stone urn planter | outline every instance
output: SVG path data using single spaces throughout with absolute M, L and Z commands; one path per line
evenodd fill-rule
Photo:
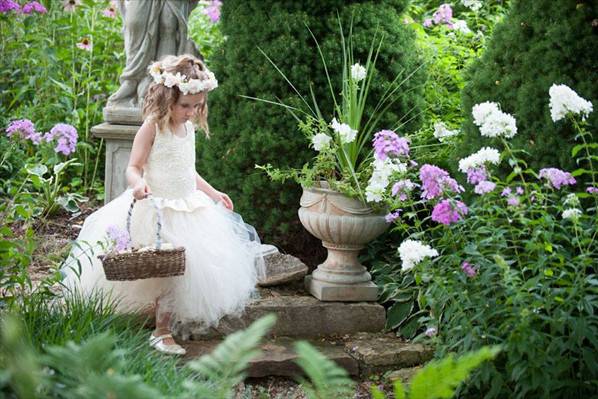
M 376 301 L 378 288 L 371 280 L 371 276 L 364 266 L 360 264 L 357 258 L 360 250 L 364 248 L 366 244 L 376 238 L 388 228 L 383 214 L 375 213 L 371 208 L 360 201 L 349 197 L 336 191 L 329 189 L 327 182 L 321 182 L 319 187 L 304 188 L 300 203 L 301 207 L 298 212 L 301 223 L 311 234 L 320 239 L 328 254 L 324 263 L 320 264 L 314 272 L 305 278 L 305 284 L 308 291 L 321 301 Z

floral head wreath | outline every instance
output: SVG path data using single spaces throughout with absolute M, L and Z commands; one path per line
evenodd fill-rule
M 184 95 L 191 94 L 196 94 L 203 91 L 210 91 L 218 87 L 218 82 L 212 72 L 206 69 L 205 71 L 208 77 L 209 78 L 203 80 L 197 79 L 188 79 L 185 75 L 181 75 L 179 71 L 175 74 L 169 72 L 163 71 L 160 62 L 155 62 L 150 67 L 149 72 L 155 83 L 163 85 L 170 88 L 176 85 Z

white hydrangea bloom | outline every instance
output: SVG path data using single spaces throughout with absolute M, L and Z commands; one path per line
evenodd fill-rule
M 448 137 L 454 136 L 458 134 L 459 134 L 459 130 L 449 130 L 446 125 L 442 122 L 436 122 L 434 125 L 434 137 L 441 141 L 445 138 Z
M 486 121 L 489 116 L 495 112 L 499 112 L 498 104 L 493 102 L 485 102 L 478 104 L 474 105 L 472 109 L 472 114 L 474 119 L 474 123 L 478 126 L 482 126 Z
M 340 138 L 342 144 L 352 143 L 356 138 L 357 130 L 352 129 L 349 125 L 344 123 L 340 123 L 334 118 L 331 123 L 332 129 L 339 134 Z
M 409 270 L 418 264 L 427 257 L 434 257 L 438 256 L 438 252 L 434 249 L 427 245 L 423 244 L 419 241 L 407 239 L 402 242 L 398 249 L 399 255 L 402 261 L 402 270 Z
M 453 24 L 453 29 L 462 33 L 463 34 L 468 34 L 472 33 L 467 24 L 465 20 L 456 20 Z
M 312 137 L 312 142 L 313 146 L 316 151 L 321 151 L 326 148 L 328 148 L 332 138 L 328 135 L 324 133 L 318 133 Z
M 467 173 L 467 170 L 481 166 L 490 163 L 496 165 L 500 162 L 500 152 L 496 149 L 488 147 L 483 147 L 479 151 L 464 158 L 459 161 L 459 170 L 464 173 Z
M 584 120 L 593 109 L 593 106 L 591 102 L 586 100 L 581 97 L 574 91 L 566 85 L 559 85 L 553 84 L 549 90 L 550 101 L 549 104 L 552 120 L 556 122 L 564 118 L 570 112 L 574 114 L 581 114 Z
M 465 7 L 469 8 L 473 11 L 475 11 L 479 10 L 482 6 L 482 2 L 479 0 L 461 0 L 461 2 Z
M 351 66 L 351 76 L 354 81 L 358 82 L 362 80 L 366 77 L 366 68 L 361 65 L 357 63 Z
M 563 211 L 562 216 L 563 219 L 570 219 L 575 220 L 581 216 L 582 212 L 580 209 L 575 208 L 571 208 Z

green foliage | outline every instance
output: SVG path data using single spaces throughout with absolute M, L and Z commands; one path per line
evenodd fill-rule
M 211 354 L 202 356 L 199 360 L 190 362 L 187 367 L 199 374 L 203 381 L 199 382 L 191 381 L 187 382 L 186 389 L 190 392 L 188 398 L 209 398 L 220 399 L 231 398 L 235 386 L 244 380 L 245 376 L 244 371 L 247 367 L 250 360 L 258 356 L 261 352 L 257 348 L 260 342 L 270 328 L 274 325 L 276 317 L 271 314 L 256 321 L 250 327 L 243 331 L 236 332 L 228 336 Z
M 485 365 L 473 373 L 471 383 L 461 389 L 464 397 L 513 398 L 538 397 L 562 398 L 591 396 L 598 373 L 598 340 L 597 292 L 598 236 L 597 224 L 598 196 L 589 192 L 578 182 L 578 191 L 567 195 L 567 186 L 556 189 L 518 157 L 524 152 L 512 148 L 509 142 L 503 140 L 502 164 L 509 164 L 512 171 L 505 179 L 492 178 L 497 187 L 488 194 L 471 199 L 467 215 L 449 225 L 435 224 L 424 214 L 407 215 L 395 225 L 407 237 L 426 241 L 440 253 L 434 260 L 421 262 L 411 271 L 398 271 L 402 260 L 397 256 L 391 257 L 386 264 L 377 266 L 378 280 L 385 284 L 381 299 L 391 303 L 388 320 L 403 334 L 409 320 L 415 320 L 419 340 L 431 340 L 436 344 L 438 358 L 452 352 L 463 353 L 487 345 L 501 345 L 504 349 L 494 362 Z M 596 144 L 586 125 L 569 116 L 579 142 L 574 151 L 577 160 L 586 164 L 571 174 L 584 173 L 596 182 Z M 424 325 L 430 327 L 429 338 L 421 332 Z M 462 267 L 467 261 L 474 270 L 468 272 Z M 572 209 L 579 213 L 571 217 Z
M 77 128 L 79 139 L 76 155 L 82 162 L 68 177 L 79 177 L 82 185 L 79 189 L 84 193 L 100 185 L 97 179 L 102 170 L 102 143 L 94 143 L 89 129 L 102 121 L 102 108 L 107 95 L 117 89 L 119 72 L 124 62 L 120 17 L 108 18 L 101 13 L 111 3 L 107 0 L 97 1 L 85 0 L 71 12 L 64 11 L 62 1 L 42 1 L 48 10 L 47 14 L 33 13 L 29 15 L 11 13 L 0 15 L 0 51 L 3 56 L 0 74 L 0 127 L 4 128 L 10 120 L 27 118 L 34 121 L 42 133 L 58 122 L 69 123 Z M 90 52 L 76 46 L 85 38 L 93 45 Z
M 209 64 L 214 52 L 222 45 L 224 38 L 221 32 L 219 23 L 212 22 L 208 16 L 204 12 L 206 5 L 199 4 L 189 16 L 188 25 L 188 29 L 189 35 L 197 45 L 199 50 L 205 61 Z
M 399 379 L 394 383 L 394 395 L 395 399 L 449 399 L 453 397 L 455 393 L 455 389 L 468 378 L 472 371 L 485 361 L 494 359 L 500 351 L 499 346 L 489 347 L 486 346 L 476 351 L 469 352 L 455 359 L 452 353 L 442 359 L 430 362 L 421 370 L 414 375 L 410 382 L 408 394 Z M 384 399 L 385 395 L 372 385 L 372 394 L 374 399 Z
M 307 28 L 311 29 L 322 49 L 324 57 L 332 63 L 327 67 L 336 73 L 330 77 L 337 93 L 340 88 L 340 75 L 342 60 L 338 32 L 337 11 L 344 26 L 349 26 L 353 17 L 354 54 L 355 60 L 364 63 L 374 33 L 384 34 L 385 40 L 378 62 L 381 85 L 371 88 L 370 95 L 372 99 L 380 98 L 388 84 L 400 70 L 412 70 L 421 63 L 414 45 L 414 36 L 399 21 L 399 14 L 404 8 L 405 1 L 381 2 L 357 1 L 345 2 L 334 0 L 325 1 L 285 2 L 277 0 L 261 1 L 244 1 L 230 0 L 223 3 L 221 25 L 221 31 L 227 38 L 222 47 L 213 54 L 210 67 L 219 79 L 220 87 L 210 95 L 210 124 L 213 138 L 199 144 L 198 169 L 212 184 L 230 193 L 238 210 L 251 223 L 259 226 L 265 239 L 286 246 L 291 238 L 300 231 L 296 216 L 300 188 L 289 184 L 273 184 L 261 173 L 253 169 L 256 164 L 273 164 L 279 167 L 301 168 L 312 155 L 308 149 L 303 135 L 298 132 L 295 120 L 283 109 L 241 98 L 242 95 L 282 102 L 299 108 L 302 104 L 288 84 L 258 51 L 258 45 L 285 74 L 301 94 L 309 94 L 311 86 L 322 110 L 333 110 L 324 71 L 314 42 Z M 423 76 L 419 73 L 409 83 L 400 99 L 385 120 L 380 121 L 381 126 L 393 125 L 412 108 L 419 109 L 422 100 L 418 97 Z M 409 131 L 419 126 L 420 118 L 416 117 L 404 128 Z M 325 114 L 325 120 L 331 120 L 333 115 Z M 371 104 L 366 107 L 366 114 L 373 108 Z
M 596 32 L 593 25 L 598 8 L 598 3 L 590 1 L 550 0 L 532 1 L 514 0 L 509 14 L 496 28 L 483 56 L 472 65 L 466 77 L 467 84 L 463 91 L 463 111 L 466 117 L 463 127 L 464 134 L 461 144 L 456 147 L 455 154 L 458 158 L 482 147 L 482 142 L 472 121 L 471 112 L 473 105 L 487 100 L 500 103 L 504 111 L 514 115 L 518 123 L 518 133 L 512 142 L 516 147 L 528 150 L 528 164 L 534 168 L 549 166 L 570 170 L 576 167 L 569 153 L 574 144 L 575 130 L 570 126 L 555 125 L 551 120 L 546 93 L 552 84 L 566 84 L 584 98 L 592 98 L 598 90 L 595 67 L 598 63 L 598 56 L 595 50 Z M 598 113 L 594 112 L 588 120 L 591 125 L 598 126 Z
M 348 398 L 353 396 L 354 388 L 354 383 L 348 375 L 347 371 L 328 359 L 309 343 L 304 341 L 295 343 L 295 349 L 298 356 L 296 363 L 302 368 L 309 380 L 301 380 L 301 385 L 307 396 L 311 399 L 342 398 Z

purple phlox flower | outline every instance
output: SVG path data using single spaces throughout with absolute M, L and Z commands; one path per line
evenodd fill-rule
M 488 181 L 482 181 L 475 186 L 474 191 L 475 193 L 480 195 L 484 195 L 494 190 L 496 186 L 496 184 L 492 182 Z
M 373 140 L 373 145 L 376 159 L 384 160 L 389 156 L 408 155 L 410 150 L 408 140 L 400 137 L 394 132 L 390 130 L 383 130 L 376 133 Z
M 476 276 L 477 274 L 477 269 L 467 261 L 464 261 L 461 267 L 463 271 L 468 277 L 472 278 Z
M 427 328 L 424 334 L 429 337 L 433 337 L 433 336 L 437 335 L 437 331 L 436 327 L 432 327 L 434 326 Z
M 434 206 L 432 213 L 432 220 L 445 225 L 450 225 L 451 223 L 455 223 L 462 219 L 462 217 L 468 213 L 468 208 L 463 202 L 459 201 L 453 201 L 446 199 L 443 200 Z
M 6 130 L 7 136 L 10 137 L 16 134 L 20 137 L 26 139 L 30 140 L 36 145 L 40 143 L 42 139 L 42 135 L 36 131 L 33 122 L 27 119 L 18 120 L 12 121 L 9 125 Z
M 505 187 L 501 193 L 501 196 L 505 197 L 510 195 L 512 191 L 511 188 L 507 187 Z
M 385 219 L 387 223 L 391 223 L 398 219 L 400 216 L 401 209 L 398 210 L 390 213 L 385 216 Z
M 479 166 L 481 167 L 469 168 L 467 171 L 467 182 L 474 185 L 486 180 L 488 177 L 486 169 L 484 166 Z
M 11 11 L 19 12 L 20 8 L 19 4 L 12 0 L 0 0 L 0 13 L 3 14 L 7 13 Z
M 420 168 L 419 175 L 422 185 L 422 192 L 421 196 L 427 200 L 439 197 L 446 191 L 448 191 L 456 193 L 464 191 L 463 187 L 458 184 L 448 173 L 448 172 L 434 165 L 425 164 Z
M 46 133 L 43 137 L 46 142 L 50 142 L 57 137 L 57 145 L 54 150 L 58 153 L 61 153 L 65 155 L 68 155 L 75 152 L 78 137 L 77 130 L 72 126 L 67 124 L 59 123 L 54 126 L 50 131 L 51 132 Z
M 587 188 L 586 191 L 591 194 L 598 194 L 598 187 L 591 186 Z
M 515 196 L 511 196 L 507 199 L 507 203 L 509 206 L 516 207 L 520 204 L 520 202 L 519 197 Z
M 433 15 L 433 22 L 436 24 L 440 24 L 442 23 L 449 24 L 451 23 L 452 15 L 452 9 L 450 5 L 445 3 L 445 4 L 440 5 L 438 9 Z
M 118 251 L 123 251 L 127 249 L 130 245 L 131 240 L 128 232 L 124 229 L 122 229 L 115 225 L 110 225 L 106 231 L 108 236 L 110 240 L 114 241 L 115 249 Z
M 564 185 L 574 185 L 576 182 L 575 178 L 568 172 L 563 171 L 556 168 L 545 168 L 540 170 L 539 175 L 540 178 L 546 178 L 552 187 L 559 189 Z
M 31 1 L 23 6 L 22 11 L 23 14 L 31 14 L 32 12 L 36 12 L 42 14 L 47 13 L 47 9 L 41 4 L 37 1 Z
M 400 200 L 403 201 L 407 200 L 408 194 L 417 184 L 413 183 L 410 179 L 405 179 L 399 181 L 394 184 L 391 190 L 392 196 L 397 196 L 398 195 Z
M 213 23 L 215 23 L 219 21 L 220 17 L 222 2 L 223 1 L 217 0 L 212 0 L 208 6 L 203 10 L 203 13 L 208 16 Z
M 522 195 L 524 194 L 524 190 L 521 186 L 517 186 L 519 187 L 516 187 L 516 192 L 518 195 Z
M 433 24 L 433 20 L 429 18 L 427 19 L 425 19 L 423 23 L 423 26 L 427 28 L 432 26 Z

